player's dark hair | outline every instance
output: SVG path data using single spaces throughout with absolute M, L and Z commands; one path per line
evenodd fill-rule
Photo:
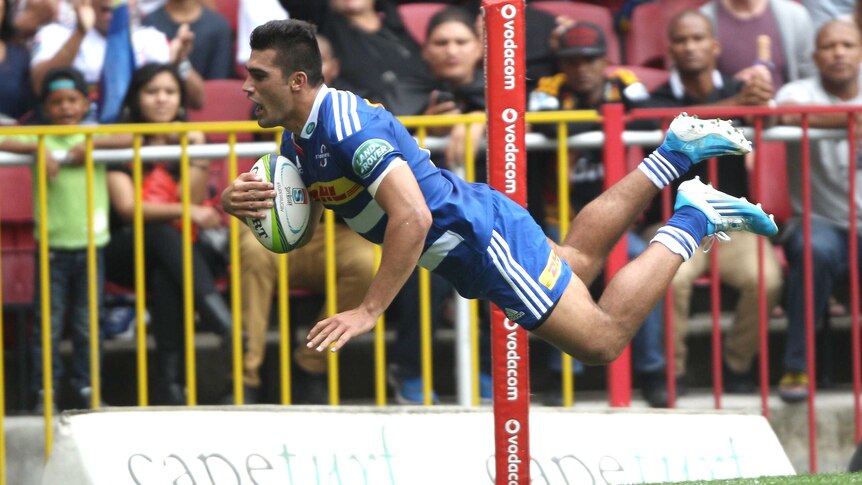
M 463 24 L 477 37 L 479 36 L 476 26 L 476 17 L 467 10 L 461 7 L 455 6 L 447 7 L 433 15 L 429 21 L 426 31 L 426 39 L 428 39 L 437 28 L 444 23 L 455 22 Z
M 273 20 L 259 26 L 253 30 L 249 42 L 251 49 L 256 50 L 274 49 L 277 53 L 277 59 L 285 79 L 294 72 L 301 71 L 306 73 L 309 85 L 314 86 L 320 85 L 323 81 L 321 56 L 316 38 L 316 27 L 308 22 L 292 19 L 285 20 Z
M 180 109 L 175 121 L 185 121 L 185 108 L 187 100 L 185 86 L 176 67 L 170 64 L 150 63 L 137 69 L 134 73 L 130 82 L 124 101 L 121 117 L 123 122 L 136 123 L 144 123 L 149 121 L 143 118 L 140 102 L 140 94 L 144 87 L 148 84 L 158 75 L 162 73 L 168 73 L 172 76 L 179 86 L 180 98 Z

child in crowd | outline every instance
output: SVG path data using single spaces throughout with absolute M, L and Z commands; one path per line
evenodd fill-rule
M 87 186 L 83 164 L 85 135 L 76 133 L 65 135 L 45 135 L 46 154 L 44 164 L 47 176 L 47 220 L 41 222 L 38 195 L 38 164 L 33 164 L 35 237 L 39 240 L 41 224 L 46 224 L 49 251 L 51 344 L 54 389 L 58 389 L 63 370 L 57 349 L 67 320 L 73 345 L 72 367 L 69 379 L 74 398 L 72 407 L 89 408 L 92 394 L 90 366 L 87 250 L 88 235 Z M 90 105 L 87 94 L 87 86 L 81 73 L 73 68 L 60 68 L 49 71 L 43 82 L 40 109 L 45 122 L 54 125 L 79 125 L 86 116 Z M 105 165 L 96 165 L 93 183 L 94 211 L 92 215 L 97 253 L 97 293 L 101 302 L 104 269 L 102 250 L 109 240 L 108 217 L 108 202 Z M 31 347 L 33 370 L 31 389 L 36 399 L 34 412 L 44 411 L 41 288 L 37 280 L 35 291 L 35 316 Z M 22 154 L 36 154 L 38 150 L 38 135 L 0 136 L 0 150 Z M 93 140 L 96 147 L 109 147 L 109 138 Z M 38 253 L 36 259 L 36 275 L 40 274 Z M 57 160 L 65 151 L 64 164 Z

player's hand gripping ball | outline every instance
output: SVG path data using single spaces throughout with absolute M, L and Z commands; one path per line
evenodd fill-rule
M 251 229 L 258 241 L 271 251 L 277 253 L 286 253 L 296 248 L 308 228 L 311 210 L 308 192 L 296 165 L 286 158 L 276 154 L 264 154 L 252 167 L 250 172 L 259 175 L 264 181 L 272 183 L 276 194 L 273 207 L 266 212 L 266 217 L 260 219 L 248 217 L 244 221 Z

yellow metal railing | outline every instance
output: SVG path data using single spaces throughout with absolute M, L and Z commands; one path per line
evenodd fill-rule
M 1 127 L 1 135 L 38 134 L 35 176 L 40 225 L 38 231 L 39 283 L 42 297 L 39 303 L 42 315 L 43 381 L 45 408 L 45 457 L 49 456 L 53 439 L 52 430 L 54 394 L 52 374 L 51 320 L 47 224 L 47 185 L 45 136 L 84 134 L 86 141 L 85 161 L 88 214 L 94 214 L 94 173 L 93 136 L 108 134 L 133 134 L 131 163 L 135 202 L 133 217 L 134 241 L 136 340 L 137 403 L 141 406 L 149 405 L 147 386 L 146 288 L 142 194 L 144 136 L 153 134 L 176 133 L 180 135 L 180 171 L 183 213 L 182 220 L 184 325 L 187 395 L 187 405 L 197 405 L 197 369 L 195 363 L 193 278 L 189 184 L 189 131 L 228 133 L 227 173 L 230 181 L 238 175 L 237 133 L 271 133 L 280 144 L 281 131 L 260 129 L 255 122 L 215 122 L 130 125 L 41 126 Z M 232 370 L 234 403 L 243 403 L 241 288 L 238 269 L 242 264 L 239 251 L 239 220 L 230 217 L 230 291 L 233 316 L 232 349 Z M 556 123 L 558 128 L 557 162 L 560 223 L 561 234 L 566 234 L 569 218 L 567 172 L 568 168 L 567 123 L 577 121 L 590 122 L 601 119 L 595 111 L 578 112 L 527 113 L 526 123 Z M 290 306 L 288 275 L 288 258 L 284 255 L 279 257 L 278 286 L 278 328 L 279 336 L 280 402 L 289 405 L 292 401 L 290 374 L 291 368 Z M 99 368 L 97 262 L 93 221 L 91 216 L 88 220 L 87 268 L 90 317 L 90 361 L 92 381 L 92 407 L 97 408 L 103 399 Z M 431 404 L 433 376 L 432 369 L 432 331 L 429 274 L 422 268 L 420 275 L 421 354 L 424 404 Z M 484 113 L 446 116 L 411 116 L 399 118 L 409 128 L 414 128 L 420 145 L 426 146 L 428 128 L 464 124 L 469 132 L 470 123 L 485 123 Z M 324 226 L 326 233 L 326 307 L 328 316 L 337 313 L 334 216 L 326 210 Z M 374 334 L 374 363 L 375 403 L 380 406 L 386 405 L 386 322 L 381 316 Z M 478 304 L 474 300 L 470 304 L 470 337 L 473 405 L 479 404 L 479 359 Z M 329 353 L 329 401 L 333 406 L 340 403 L 339 367 L 337 353 Z M 472 137 L 466 136 L 464 178 L 469 181 L 475 181 L 475 147 Z M 573 398 L 570 357 L 564 356 L 564 404 L 571 405 Z M 5 478 L 5 461 L 0 461 L 0 485 Z M 0 435 L 0 460 L 4 460 L 4 441 Z M 2 355 L 0 355 L 0 385 L 2 381 Z M 0 405 L 4 403 L 5 392 L 0 392 Z M 375 253 L 379 264 L 379 247 Z

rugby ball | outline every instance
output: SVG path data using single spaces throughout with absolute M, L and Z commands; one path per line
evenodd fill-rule
M 260 219 L 248 217 L 244 220 L 259 242 L 269 250 L 276 253 L 286 253 L 296 248 L 308 228 L 311 210 L 308 192 L 296 165 L 286 158 L 275 153 L 262 155 L 251 168 L 250 172 L 258 175 L 265 181 L 272 183 L 276 194 L 273 207 L 266 213 L 266 217 Z

